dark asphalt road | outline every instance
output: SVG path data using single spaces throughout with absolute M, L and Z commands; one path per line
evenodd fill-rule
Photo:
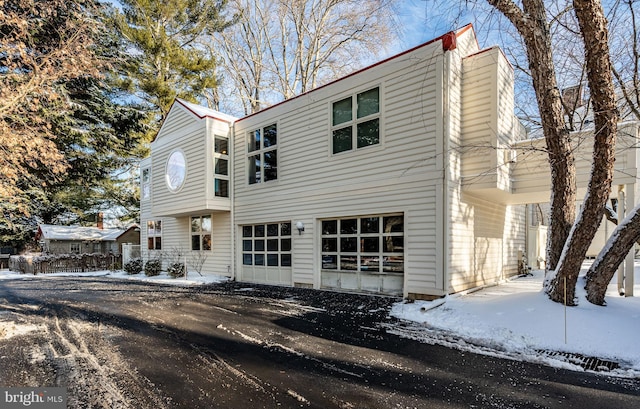
M 387 311 L 393 299 L 299 289 L 267 287 L 233 283 L 187 288 L 101 278 L 30 278 L 0 281 L 0 386 L 67 386 L 72 408 L 386 408 L 640 408 L 640 381 L 569 371 L 462 352 L 416 342 L 386 333 L 380 323 L 388 322 Z

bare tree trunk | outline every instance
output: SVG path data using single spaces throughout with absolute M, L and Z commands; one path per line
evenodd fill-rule
M 591 93 L 591 98 L 594 114 L 594 146 L 590 181 L 583 207 L 568 239 L 556 270 L 556 274 L 548 284 L 546 291 L 551 299 L 558 302 L 565 302 L 569 305 L 575 305 L 575 286 L 581 266 L 589 246 L 601 222 L 611 190 L 615 157 L 615 145 L 618 118 L 609 55 L 607 22 L 600 2 L 592 0 L 573 0 L 574 10 L 580 26 L 580 31 L 584 41 L 588 83 Z M 566 298 L 563 284 L 566 278 Z
M 549 28 L 543 0 L 522 0 L 522 10 L 511 0 L 486 0 L 506 16 L 516 28 L 524 41 L 539 109 L 551 167 L 551 219 L 547 255 L 547 269 L 556 271 L 549 276 L 546 292 L 553 301 L 575 305 L 575 288 L 582 261 L 602 219 L 605 204 L 609 197 L 613 175 L 614 151 L 618 117 L 615 104 L 608 44 L 608 30 L 601 4 L 598 0 L 574 0 L 573 5 L 585 46 L 587 76 L 591 92 L 595 123 L 593 159 L 590 183 L 583 207 L 577 220 L 575 219 L 576 177 L 574 158 L 563 116 L 561 95 L 558 90 L 552 56 Z M 565 298 L 564 286 L 565 279 L 567 291 Z
M 551 212 L 548 244 L 547 249 L 547 269 L 552 270 L 556 268 L 575 219 L 575 204 L 577 198 L 575 172 L 575 163 L 569 138 L 569 132 L 565 125 L 561 97 L 558 87 L 552 55 L 551 38 L 543 0 L 523 0 L 522 11 L 512 0 L 487 0 L 489 4 L 506 16 L 517 29 L 525 43 L 528 60 L 548 151 L 551 173 Z
M 624 260 L 626 256 L 633 246 L 640 238 L 640 204 L 616 227 L 607 244 L 602 250 L 595 261 L 589 269 L 586 275 L 586 280 L 587 300 L 592 303 L 598 305 L 606 305 L 604 300 L 607 287 L 618 267 Z

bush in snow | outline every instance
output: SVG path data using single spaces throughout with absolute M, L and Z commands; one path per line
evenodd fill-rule
M 152 260 L 148 260 L 145 265 L 144 267 L 144 271 L 146 276 L 156 276 L 160 274 L 161 270 L 161 261 L 158 259 L 154 259 Z
M 185 274 L 185 268 L 184 263 L 177 262 L 173 262 L 168 265 L 167 271 L 168 275 L 172 277 L 173 278 L 183 277 Z
M 141 272 L 143 268 L 143 262 L 141 258 L 134 258 L 127 262 L 123 267 L 126 273 L 130 275 L 135 274 L 137 274 Z

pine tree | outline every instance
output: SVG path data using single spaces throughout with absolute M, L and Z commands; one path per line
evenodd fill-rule
M 138 160 L 147 154 L 146 126 L 148 112 L 130 103 L 131 96 L 119 88 L 122 67 L 129 57 L 117 33 L 104 29 L 102 12 L 97 3 L 85 2 L 75 10 L 76 32 L 86 25 L 93 28 L 74 51 L 86 53 L 83 58 L 93 62 L 90 70 L 74 70 L 74 53 L 58 55 L 65 58 L 57 63 L 67 71 L 58 73 L 52 78 L 44 78 L 40 81 L 51 88 L 29 89 L 29 105 L 19 107 L 2 118 L 5 125 L 16 132 L 0 133 L 0 137 L 18 146 L 10 151 L 11 156 L 7 166 L 15 169 L 14 178 L 6 185 L 11 191 L 9 198 L 0 202 L 0 244 L 20 248 L 32 238 L 39 223 L 74 223 L 87 219 L 100 210 L 116 208 L 121 209 L 120 213 L 128 213 L 130 219 L 136 218 L 139 211 L 137 184 L 132 181 Z M 31 30 L 46 40 L 55 36 L 47 32 L 56 27 L 33 23 Z M 35 143 L 47 152 L 43 156 L 28 152 L 29 143 Z M 39 73 L 35 73 L 27 78 L 18 78 L 26 84 Z M 44 2 L 52 7 L 64 7 L 54 2 Z M 32 61 L 24 58 L 21 65 L 30 65 Z M 36 142 L 20 142 L 35 137 Z M 52 162 L 47 155 L 55 157 L 57 162 Z
M 203 0 L 121 0 L 122 12 L 116 11 L 113 17 L 114 24 L 129 44 L 130 50 L 136 57 L 126 67 L 127 77 L 122 81 L 158 114 L 156 125 L 166 116 L 173 101 L 177 97 L 193 101 L 202 96 L 204 90 L 215 88 L 217 84 L 215 72 L 217 58 L 211 53 L 210 48 L 201 46 L 199 42 L 212 33 L 223 30 L 229 23 L 221 14 L 227 0 L 208 1 Z

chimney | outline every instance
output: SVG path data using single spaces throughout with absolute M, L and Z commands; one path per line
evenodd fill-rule
M 571 110 L 578 108 L 586 104 L 585 103 L 582 84 L 569 87 L 562 90 L 561 92 L 564 104 Z
M 97 228 L 102 230 L 104 228 L 103 219 L 104 216 L 102 212 L 99 212 L 97 215 Z

